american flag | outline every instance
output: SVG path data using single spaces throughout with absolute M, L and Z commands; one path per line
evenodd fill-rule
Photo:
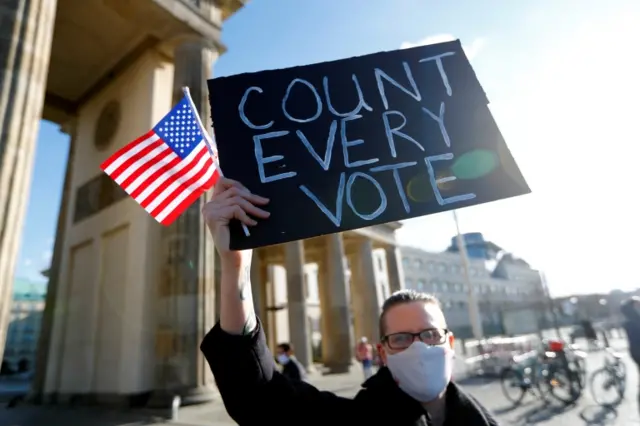
M 127 145 L 118 151 L 101 165 L 101 169 L 120 186 L 154 218 L 163 225 L 169 225 L 201 195 L 215 184 L 220 175 L 215 154 L 208 143 L 207 134 L 197 116 L 188 91 L 181 101 L 150 131 Z

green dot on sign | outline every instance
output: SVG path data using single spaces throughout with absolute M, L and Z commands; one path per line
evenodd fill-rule
M 495 152 L 488 150 L 477 149 L 466 153 L 456 159 L 450 170 L 457 179 L 476 179 L 485 175 L 486 175 L 495 170 L 499 163 L 499 159 Z

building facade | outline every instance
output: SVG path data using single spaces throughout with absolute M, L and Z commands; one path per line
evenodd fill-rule
M 329 283 L 319 281 L 324 278 L 317 263 L 305 264 L 304 273 L 304 297 L 306 302 L 307 318 L 307 325 L 311 338 L 313 361 L 324 363 L 325 356 L 323 351 L 330 343 L 325 341 L 331 337 L 323 333 L 322 303 L 320 299 L 322 288 Z M 280 266 L 272 266 L 269 270 L 268 275 L 273 282 L 272 297 L 275 305 L 266 309 L 276 312 L 273 315 L 273 331 L 270 340 L 270 345 L 291 341 L 288 306 L 287 281 L 287 270 Z M 351 268 L 358 268 L 354 261 L 350 261 L 346 255 L 343 261 L 346 267 L 345 274 L 345 279 L 348 289 L 349 344 L 355 348 L 355 340 L 366 336 L 372 341 L 376 341 L 379 336 L 371 334 L 376 332 L 372 328 L 367 329 L 357 321 L 359 310 L 359 287 Z M 389 277 L 387 253 L 384 249 L 375 249 L 372 253 L 373 260 L 372 264 L 374 275 L 370 292 L 375 292 L 372 315 L 378 315 L 381 310 L 383 302 L 388 298 L 392 291 Z M 403 287 L 394 287 L 393 290 L 398 290 Z
M 38 340 L 45 301 L 46 285 L 22 279 L 15 279 L 6 341 L 2 362 L 13 372 L 25 373 L 32 372 L 35 364 Z
M 147 0 L 125 1 L 83 0 L 81 8 L 75 0 L 8 0 L 0 9 L 0 74 L 0 222 L 12 225 L 0 234 L 0 350 L 4 347 L 6 326 L 10 317 L 10 294 L 29 188 L 40 119 L 52 121 L 71 137 L 66 168 L 33 385 L 34 395 L 47 401 L 165 405 L 177 394 L 185 404 L 208 401 L 215 397 L 215 385 L 207 363 L 198 348 L 200 340 L 212 328 L 220 311 L 220 263 L 199 210 L 211 194 L 202 197 L 170 227 L 161 227 L 100 169 L 100 164 L 121 147 L 150 130 L 183 95 L 182 88 L 187 85 L 205 126 L 211 126 L 208 99 L 206 80 L 212 76 L 213 63 L 227 50 L 220 38 L 224 21 L 244 7 L 246 0 Z M 395 238 L 398 222 L 378 226 L 254 250 L 251 274 L 255 304 L 272 347 L 283 338 L 292 342 L 303 365 L 310 365 L 313 332 L 322 331 L 322 362 L 335 372 L 348 369 L 353 355 L 352 334 L 375 336 L 384 282 L 392 289 L 400 289 L 404 281 Z M 308 306 L 309 290 L 305 290 L 306 265 L 317 265 L 317 306 Z M 286 312 L 279 308 L 273 270 L 285 268 Z M 276 315 L 288 320 L 287 335 L 278 331 Z M 384 253 L 386 277 L 377 266 L 377 252 Z
M 521 332 L 531 332 L 532 325 L 537 328 L 538 322 L 537 314 L 544 310 L 545 297 L 539 273 L 523 261 L 503 254 L 497 259 L 486 259 L 483 254 L 490 251 L 476 247 L 475 253 L 484 253 L 478 256 L 469 256 L 469 279 L 477 298 L 485 334 L 517 334 Z M 459 252 L 451 251 L 436 253 L 404 246 L 401 250 L 406 287 L 436 295 L 441 302 L 450 327 L 458 337 L 472 337 L 469 314 L 468 297 L 469 286 L 465 279 L 462 259 Z M 514 316 L 517 312 L 522 320 L 524 314 L 529 317 L 527 321 L 516 321 Z

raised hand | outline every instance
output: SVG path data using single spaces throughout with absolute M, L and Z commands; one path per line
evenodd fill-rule
M 258 222 L 253 218 L 266 219 L 271 214 L 255 205 L 263 206 L 269 203 L 268 199 L 252 193 L 238 181 L 221 177 L 215 186 L 213 198 L 203 206 L 202 211 L 203 216 L 213 238 L 217 249 L 221 257 L 226 257 L 232 253 L 229 249 L 230 237 L 229 224 L 232 219 L 236 219 L 248 226 L 255 226 Z

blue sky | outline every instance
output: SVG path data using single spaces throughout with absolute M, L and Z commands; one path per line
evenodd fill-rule
M 512 152 L 532 188 L 532 195 L 461 210 L 459 214 L 462 231 L 478 231 L 546 272 L 553 292 L 559 294 L 639 287 L 635 249 L 640 233 L 640 205 L 635 199 L 639 134 L 636 125 L 640 92 L 637 42 L 640 38 L 640 2 L 584 0 L 493 1 L 377 0 L 255 0 L 224 24 L 223 40 L 230 50 L 213 66 L 217 76 L 325 61 L 455 37 L 461 39 L 491 103 L 490 107 Z M 39 136 L 35 171 L 17 275 L 37 279 L 37 272 L 49 263 L 69 140 L 50 123 L 43 123 Z M 401 242 L 431 250 L 444 249 L 455 231 L 450 213 L 409 220 L 399 234 Z

